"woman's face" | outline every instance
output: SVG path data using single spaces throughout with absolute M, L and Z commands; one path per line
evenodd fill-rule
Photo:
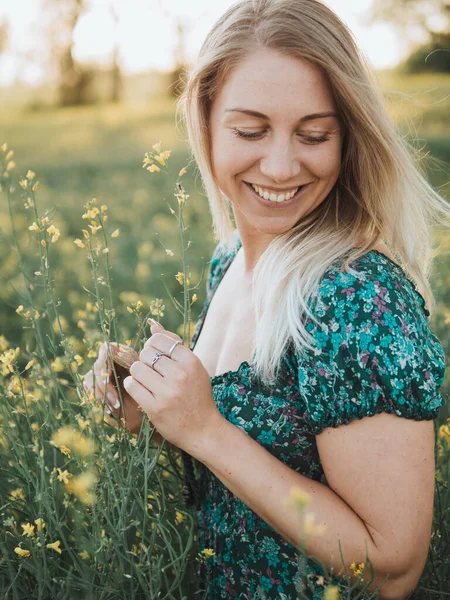
M 308 61 L 283 55 L 275 51 L 264 49 L 250 54 L 232 72 L 212 104 L 210 118 L 213 170 L 218 185 L 231 202 L 239 231 L 250 235 L 260 232 L 275 237 L 291 229 L 297 222 L 323 202 L 338 179 L 341 166 L 342 133 L 330 87 L 322 71 Z M 291 199 L 282 200 L 279 195 L 291 192 L 304 185 Z M 249 184 L 254 184 L 262 189 L 263 199 Z M 281 202 L 273 202 L 276 196 Z

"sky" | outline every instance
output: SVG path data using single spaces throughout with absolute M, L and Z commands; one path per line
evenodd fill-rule
M 189 60 L 194 61 L 203 41 L 213 24 L 234 0 L 139 0 L 90 0 L 91 8 L 79 21 L 74 36 L 74 55 L 76 59 L 93 61 L 103 65 L 109 65 L 115 39 L 119 42 L 121 68 L 127 73 L 145 72 L 150 69 L 167 70 L 173 66 L 173 58 L 176 40 L 174 35 L 177 19 L 181 19 L 186 25 L 186 53 Z M 10 40 L 7 52 L 0 56 L 0 85 L 7 85 L 18 78 L 32 84 L 42 83 L 46 77 L 45 48 L 42 16 L 44 0 L 0 0 L 0 22 L 6 18 L 10 26 Z M 408 51 L 406 41 L 388 24 L 367 25 L 364 21 L 373 0 L 324 0 L 351 29 L 359 46 L 373 66 L 378 69 L 394 66 Z M 116 31 L 110 12 L 110 3 L 114 3 L 120 18 Z

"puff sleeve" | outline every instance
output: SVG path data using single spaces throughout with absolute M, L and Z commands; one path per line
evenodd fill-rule
M 353 420 L 385 412 L 416 420 L 428 420 L 437 418 L 441 406 L 447 401 L 439 391 L 443 383 L 445 371 L 445 355 L 441 344 L 429 327 L 429 315 L 422 297 L 398 265 L 380 256 L 370 259 L 363 257 L 351 264 L 354 274 L 331 268 L 320 282 L 313 313 L 319 321 L 319 326 L 311 320 L 306 321 L 306 329 L 315 338 L 316 351 L 296 352 L 296 372 L 300 395 L 305 403 L 304 423 L 311 434 L 318 435 L 325 428 L 349 424 Z

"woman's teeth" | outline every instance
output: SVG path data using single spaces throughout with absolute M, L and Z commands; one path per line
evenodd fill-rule
M 298 187 L 284 194 L 280 194 L 278 195 L 274 193 L 270 193 L 257 186 L 253 184 L 250 184 L 255 191 L 263 198 L 275 202 L 282 202 L 291 198 L 295 195 L 300 188 Z

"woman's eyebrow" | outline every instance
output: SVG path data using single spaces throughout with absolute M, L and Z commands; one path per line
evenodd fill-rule
M 322 118 L 333 117 L 338 118 L 338 113 L 330 111 L 332 112 L 323 112 L 310 114 L 303 117 L 299 119 L 298 123 L 302 123 L 313 120 Z M 258 111 L 235 107 L 237 108 L 226 109 L 225 112 L 238 112 L 254 117 L 267 120 L 270 120 L 268 116 Z

